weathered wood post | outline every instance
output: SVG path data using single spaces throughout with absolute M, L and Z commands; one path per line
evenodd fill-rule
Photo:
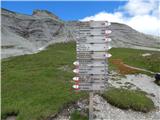
M 93 98 L 94 92 L 92 90 L 89 94 L 89 120 L 93 120 Z

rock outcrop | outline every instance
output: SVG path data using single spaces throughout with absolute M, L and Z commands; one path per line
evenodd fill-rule
M 67 34 L 65 28 L 65 23 L 56 16 L 46 11 L 39 11 L 41 10 L 34 11 L 32 16 L 20 14 L 9 11 L 5 9 L 2 9 L 1 12 L 2 18 L 1 16 L 2 30 L 2 58 L 19 55 L 27 54 L 36 52 L 39 50 L 52 43 L 58 42 L 62 42 L 67 41 L 66 36 Z

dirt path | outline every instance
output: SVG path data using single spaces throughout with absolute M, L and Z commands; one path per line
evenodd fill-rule
M 131 66 L 126 64 L 123 64 L 123 65 L 132 69 L 138 70 L 141 71 L 148 72 L 152 74 L 156 74 L 154 72 L 144 69 L 136 67 Z
M 114 59 L 111 61 L 113 65 L 114 64 L 118 69 L 119 73 L 125 75 L 130 74 L 139 73 L 139 71 L 147 72 L 153 74 L 154 74 L 154 72 L 141 68 L 131 66 L 124 63 L 123 63 L 122 59 Z
M 145 50 L 152 51 L 160 51 L 160 49 L 158 48 L 153 48 L 140 46 L 134 46 L 133 49 Z

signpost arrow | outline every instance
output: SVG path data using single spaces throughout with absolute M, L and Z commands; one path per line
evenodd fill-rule
M 100 36 L 109 35 L 112 31 L 111 30 L 97 29 L 81 29 L 79 33 L 80 36 Z
M 106 51 L 112 48 L 110 47 L 112 46 L 106 46 L 106 44 L 77 44 L 77 49 L 76 47 L 77 51 Z
M 92 43 L 103 44 L 107 43 L 111 41 L 111 38 L 108 38 L 104 36 L 88 36 L 90 37 L 85 36 L 83 37 L 78 37 L 77 42 L 77 44 L 83 44 Z
M 79 34 L 81 35 L 79 36 L 84 35 L 105 35 L 105 33 L 106 33 L 104 29 L 89 29 L 91 30 L 87 29 L 89 30 L 85 29 L 81 29 L 83 30 L 80 30 Z
M 104 73 L 108 70 L 103 67 L 89 67 L 91 68 L 87 67 L 85 68 L 75 69 L 79 72 L 77 73 L 84 74 L 106 74 Z
M 103 66 L 108 66 L 106 63 L 106 59 L 96 60 L 97 61 L 93 60 L 89 60 L 92 62 L 85 61 L 81 59 L 79 61 L 79 67 L 90 67 L 94 66 L 97 67 L 95 66 L 99 67 L 97 66 L 105 67 Z M 81 62 L 81 60 L 82 60 L 82 61 Z
M 73 77 L 73 80 L 77 82 L 79 81 L 79 77 Z
M 76 60 L 73 64 L 76 66 L 80 65 L 79 64 L 78 60 L 77 62 Z
M 80 24 L 81 28 L 91 28 L 89 29 L 98 28 L 106 28 L 111 25 L 111 23 L 107 21 L 96 21 L 98 22 L 94 21 L 91 21 L 87 22 L 81 22 Z
M 79 89 L 79 85 L 77 84 L 76 84 L 72 86 L 74 89 L 78 90 Z
M 104 88 L 106 88 L 104 84 L 97 84 L 96 82 L 96 85 L 92 84 L 83 84 L 79 85 L 79 89 L 82 90 L 90 90 L 94 91 L 95 89 L 97 91 L 101 90 L 101 91 L 106 89 Z
M 77 59 L 105 59 L 112 56 L 111 55 L 111 54 L 104 52 L 78 52 L 77 55 Z

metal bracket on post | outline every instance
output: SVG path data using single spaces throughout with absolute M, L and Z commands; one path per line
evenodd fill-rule
M 89 120 L 93 120 L 93 98 L 94 92 L 92 91 L 90 92 L 89 93 Z

